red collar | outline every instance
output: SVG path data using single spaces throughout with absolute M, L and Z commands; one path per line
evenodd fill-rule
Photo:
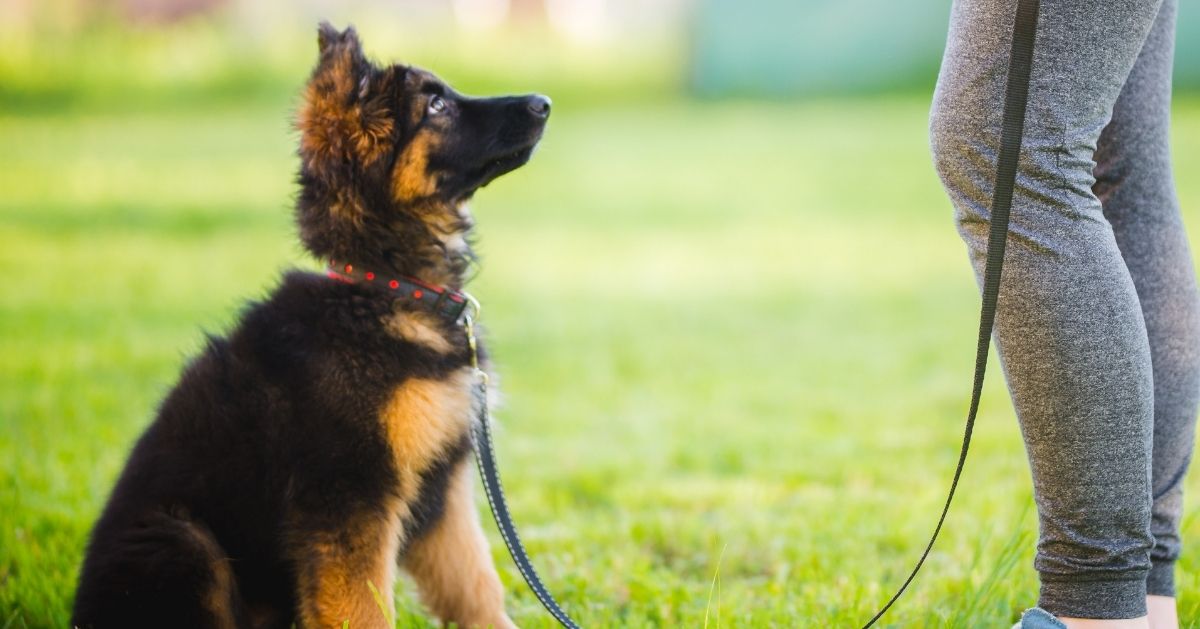
M 395 293 L 398 299 L 423 307 L 449 320 L 457 322 L 473 301 L 467 293 L 425 283 L 415 278 L 404 276 L 390 276 L 378 275 L 371 271 L 361 269 L 350 263 L 340 263 L 331 259 L 325 275 L 335 280 L 351 284 L 359 283 L 377 286 Z

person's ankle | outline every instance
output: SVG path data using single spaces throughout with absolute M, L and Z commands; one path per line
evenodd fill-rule
M 1068 629 L 1148 629 L 1151 627 L 1147 615 L 1142 617 L 1131 619 L 1104 620 L 1096 619 L 1084 619 L 1064 617 L 1058 617 L 1059 621 L 1066 625 Z
M 1147 603 L 1149 625 L 1150 629 L 1179 629 L 1179 624 L 1175 597 L 1158 595 L 1148 595 L 1146 599 Z

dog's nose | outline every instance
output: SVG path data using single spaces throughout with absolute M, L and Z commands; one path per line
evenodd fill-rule
M 527 105 L 530 112 L 537 117 L 545 119 L 549 117 L 551 108 L 551 98 L 538 94 L 529 97 L 527 100 Z

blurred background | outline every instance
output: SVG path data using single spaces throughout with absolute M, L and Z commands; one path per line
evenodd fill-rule
M 85 538 L 131 446 L 189 356 L 235 322 L 241 303 L 266 294 L 287 267 L 318 268 L 295 243 L 290 216 L 296 164 L 292 114 L 316 54 L 315 23 L 354 24 L 373 58 L 428 67 L 468 94 L 542 91 L 556 102 L 547 135 L 532 163 L 492 184 L 474 202 L 483 265 L 470 287 L 480 299 L 506 397 L 498 446 L 514 513 L 548 585 L 586 626 L 831 626 L 864 621 L 903 579 L 935 522 L 958 449 L 972 363 L 978 293 L 927 151 L 927 114 L 950 11 L 945 0 L 324 0 L 0 0 L 0 396 L 0 627 L 65 627 Z M 994 363 L 963 488 L 930 563 L 887 622 L 887 626 L 1000 626 L 1037 599 L 1031 562 L 1035 530 L 1028 475 L 1012 411 Z M 1200 86 L 1200 6 L 1181 3 L 1173 143 L 1181 197 L 1194 239 L 1200 204 Z M 497 562 L 511 593 L 510 610 L 522 627 L 550 627 L 487 523 Z M 1185 625 L 1200 622 L 1200 552 L 1187 545 L 1178 576 Z M 406 584 L 401 584 L 399 626 L 432 626 Z M 1191 503 L 1184 536 L 1200 538 L 1200 511 Z

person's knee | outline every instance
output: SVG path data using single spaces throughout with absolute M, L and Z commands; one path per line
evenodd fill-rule
M 960 131 L 961 120 L 944 104 L 936 103 L 930 112 L 929 125 L 929 144 L 935 169 L 944 186 L 949 190 L 954 186 L 957 174 L 966 166 L 964 145 L 966 141 Z
M 980 218 L 974 209 L 988 206 L 985 202 L 994 178 L 996 154 L 993 145 L 996 139 L 994 130 L 989 130 L 987 117 L 979 114 L 979 108 L 954 99 L 938 98 L 932 107 L 929 123 L 930 148 L 934 167 L 946 191 L 958 209 L 956 215 L 959 222 Z

